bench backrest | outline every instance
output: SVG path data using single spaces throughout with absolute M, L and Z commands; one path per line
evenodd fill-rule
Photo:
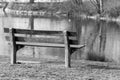
M 13 39 L 16 43 L 20 43 L 17 45 L 21 45 L 19 44 L 23 42 L 27 42 L 26 44 L 34 43 L 38 44 L 36 43 L 43 43 L 41 44 L 45 43 L 47 47 L 47 45 L 51 45 L 49 44 L 46 43 L 52 43 L 52 45 L 54 45 L 56 44 L 56 48 L 57 46 L 58 48 L 60 44 L 60 47 L 64 47 L 65 41 L 65 37 L 68 37 L 68 40 L 69 44 L 78 44 L 76 32 L 62 31 L 55 31 L 41 30 L 31 30 L 23 29 L 19 29 L 11 28 L 13 29 L 5 28 L 4 27 L 4 32 L 7 33 L 13 34 L 12 35 Z M 7 37 L 6 40 L 10 41 L 10 37 L 9 36 L 5 36 Z M 55 47 L 55 46 L 52 46 L 54 47 Z
M 17 49 L 18 45 L 24 45 L 33 46 L 48 47 L 54 47 L 65 48 L 65 65 L 66 67 L 70 67 L 70 59 L 71 61 L 70 57 L 72 52 L 71 48 L 80 48 L 84 47 L 84 45 L 80 45 L 76 44 L 78 43 L 76 34 L 75 32 L 63 31 L 54 31 L 38 30 L 31 30 L 21 29 L 17 29 L 11 28 L 13 29 L 5 28 L 4 27 L 4 32 L 7 33 L 11 33 L 9 34 L 11 35 L 7 36 L 7 40 L 11 42 L 12 48 L 11 60 L 11 64 L 15 64 L 16 62 L 16 53 L 18 49 L 18 47 Z

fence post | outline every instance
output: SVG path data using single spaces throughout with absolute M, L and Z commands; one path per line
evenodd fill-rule
M 11 54 L 11 62 L 9 63 L 14 64 L 16 63 L 16 55 L 17 47 L 15 41 L 14 33 L 14 29 L 12 28 L 10 29 L 11 41 L 11 49 L 12 47 L 11 51 L 12 49 Z
M 66 30 L 62 33 L 64 33 L 64 38 L 65 50 L 65 67 L 70 68 L 72 66 L 70 65 L 71 61 L 70 50 L 70 46 L 68 36 L 68 32 Z

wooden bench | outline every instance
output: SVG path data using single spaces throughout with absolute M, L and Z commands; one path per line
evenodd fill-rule
M 71 56 L 73 47 L 75 49 L 79 49 L 84 47 L 86 45 L 78 45 L 78 43 L 76 39 L 76 34 L 75 32 L 71 32 L 64 30 L 66 31 L 54 31 L 38 30 L 34 30 L 20 29 L 10 28 L 12 29 L 7 28 L 4 28 L 4 33 L 6 33 L 10 35 L 5 37 L 11 38 L 10 39 L 10 42 L 12 46 L 11 60 L 11 64 L 15 64 L 16 62 L 16 53 L 18 49 L 18 47 L 22 45 L 25 46 L 31 46 L 46 47 L 62 48 L 65 48 L 65 67 L 71 67 L 70 62 L 71 64 L 71 58 L 70 60 Z

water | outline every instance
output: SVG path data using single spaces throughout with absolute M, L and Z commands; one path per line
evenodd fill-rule
M 22 17 L 9 17 L 11 16 L 5 17 L 4 14 L 0 14 L 1 15 L 0 20 L 0 44 L 1 46 L 0 51 L 0 55 L 9 55 L 10 53 L 10 47 L 7 43 L 4 38 L 3 28 L 6 27 L 11 27 L 25 29 L 32 29 L 30 28 L 37 30 L 63 30 L 76 31 L 77 33 L 77 38 L 79 42 L 79 44 L 87 44 L 85 48 L 79 50 L 75 50 L 75 51 L 72 55 L 72 59 L 87 59 L 91 60 L 108 61 L 114 61 L 119 63 L 120 61 L 120 36 L 120 27 L 119 23 L 111 22 L 98 21 L 90 20 L 75 19 L 59 18 L 42 18 L 26 17 L 28 18 Z M 58 49 L 52 48 L 45 48 L 29 47 L 25 47 L 16 52 L 19 54 L 17 55 L 28 56 L 33 56 L 33 53 L 35 53 L 35 57 L 55 58 L 64 58 L 64 49 L 56 48 Z M 31 27 L 32 24 L 35 27 Z

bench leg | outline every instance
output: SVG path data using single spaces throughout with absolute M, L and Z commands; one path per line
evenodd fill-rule
M 66 68 L 70 68 L 71 67 L 70 63 L 71 65 L 71 52 L 70 54 L 71 50 L 70 52 L 70 46 L 68 36 L 68 32 L 66 31 L 64 31 L 64 38 L 65 50 L 65 66 Z
M 12 47 L 11 52 L 11 62 L 9 63 L 14 64 L 16 63 L 16 55 L 17 47 L 15 41 L 14 33 L 14 29 L 12 29 L 14 28 L 10 29 L 11 39 L 11 49 Z
M 65 66 L 66 68 L 70 68 L 71 66 L 71 59 L 70 52 L 69 48 L 65 48 Z
M 15 64 L 16 62 L 16 51 L 15 47 L 12 47 L 11 58 L 11 64 Z

